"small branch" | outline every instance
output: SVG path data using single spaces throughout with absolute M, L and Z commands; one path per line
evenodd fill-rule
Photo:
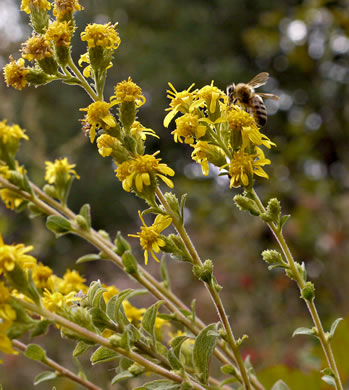
M 103 390 L 91 382 L 78 376 L 66 368 L 62 366 L 50 358 L 46 357 L 45 361 L 38 361 L 43 365 L 47 366 L 51 368 L 60 375 L 66 377 L 79 384 L 87 389 L 94 390 Z M 26 345 L 16 339 L 12 340 L 12 344 L 15 348 L 24 353 L 27 347 Z

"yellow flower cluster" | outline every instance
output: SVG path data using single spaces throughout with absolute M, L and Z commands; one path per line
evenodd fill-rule
M 102 25 L 100 24 L 90 24 L 86 26 L 85 30 L 81 34 L 81 40 L 86 41 L 89 48 L 94 48 L 98 46 L 102 47 L 106 49 L 113 50 L 117 49 L 121 42 L 118 34 L 116 30 L 116 24 L 113 25 L 110 23 Z
M 37 9 L 46 10 L 46 9 L 49 10 L 51 9 L 51 3 L 47 0 L 22 0 L 21 6 L 21 10 L 27 13 L 28 14 L 30 14 Z
M 11 86 L 19 90 L 21 90 L 27 86 L 28 82 L 26 78 L 27 74 L 29 73 L 29 69 L 25 67 L 25 61 L 22 57 L 16 61 L 10 55 L 10 63 L 5 66 L 3 71 L 6 84 L 8 87 Z
M 54 3 L 53 15 L 55 16 L 58 21 L 71 20 L 72 16 L 75 11 L 80 11 L 84 8 L 80 5 L 78 0 L 55 0 Z
M 237 105 L 229 105 L 227 96 L 212 83 L 198 90 L 193 90 L 193 84 L 186 90 L 179 92 L 169 83 L 168 97 L 170 98 L 170 106 L 167 110 L 169 111 L 164 120 L 164 126 L 168 127 L 170 123 L 178 113 L 183 114 L 176 121 L 176 128 L 172 132 L 175 141 L 183 142 L 191 145 L 194 149 L 192 159 L 200 164 L 204 175 L 209 175 L 209 163 L 216 166 L 230 177 L 230 187 L 240 187 L 248 188 L 253 185 L 254 175 L 269 178 L 262 166 L 270 164 L 270 160 L 266 159 L 260 145 L 269 148 L 275 145 L 265 134 L 261 133 L 254 117 Z
M 125 80 L 117 84 L 114 90 L 115 95 L 111 97 L 111 100 L 114 100 L 115 104 L 125 102 L 135 102 L 138 107 L 142 106 L 146 101 L 145 97 L 142 94 L 142 89 L 138 85 L 134 83 L 130 77 L 129 77 L 127 81 Z
M 60 158 L 62 159 L 57 159 L 53 162 L 47 161 L 45 162 L 46 168 L 45 179 L 49 184 L 57 183 L 55 184 L 65 183 L 68 181 L 70 181 L 72 176 L 78 179 L 80 178 L 76 171 L 72 168 L 75 168 L 76 164 L 69 164 L 68 159 L 66 158 Z

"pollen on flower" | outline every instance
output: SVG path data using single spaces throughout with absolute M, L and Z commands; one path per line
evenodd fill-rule
M 39 61 L 49 57 L 53 57 L 53 52 L 50 46 L 50 42 L 43 35 L 33 34 L 23 45 L 22 53 L 22 57 L 30 61 L 37 60 Z
M 90 24 L 86 26 L 85 30 L 81 34 L 81 40 L 87 42 L 89 48 L 93 48 L 98 46 L 102 47 L 106 49 L 114 50 L 118 48 L 121 41 L 117 32 L 116 27 L 117 23 L 113 25 L 110 23 L 102 25 L 103 24 Z
M 257 127 L 256 123 L 253 117 L 248 113 L 246 111 L 235 105 L 230 108 L 227 112 L 227 119 L 229 123 L 230 128 L 233 130 L 242 130 L 243 127 L 251 127 L 256 129 Z
M 57 183 L 58 180 L 63 182 L 69 180 L 71 176 L 73 176 L 78 179 L 80 178 L 76 171 L 72 168 L 76 168 L 76 164 L 69 164 L 68 159 L 67 158 L 63 158 L 59 159 L 56 159 L 55 162 L 45 161 L 46 168 L 45 179 L 49 184 Z
M 144 251 L 145 265 L 148 261 L 148 251 L 155 260 L 159 262 L 154 252 L 159 253 L 162 247 L 166 245 L 165 241 L 161 237 L 160 233 L 168 227 L 172 222 L 172 218 L 167 215 L 157 215 L 154 222 L 150 227 L 146 225 L 142 216 L 139 211 L 139 216 L 143 224 L 141 227 L 141 232 L 139 232 L 135 235 L 131 234 L 128 235 L 132 237 L 136 237 L 140 239 L 140 243 Z
M 173 134 L 175 142 L 179 141 L 179 142 L 183 143 L 182 138 L 184 138 L 184 142 L 188 144 L 192 144 L 195 138 L 199 138 L 203 137 L 206 133 L 206 129 L 207 129 L 205 125 L 200 124 L 198 115 L 187 113 L 182 116 L 176 120 L 176 129 L 170 134 Z
M 41 263 L 37 264 L 33 269 L 33 273 L 32 274 L 33 280 L 36 286 L 37 287 L 43 289 L 48 287 L 49 280 L 53 273 L 52 269 L 49 267 Z
M 268 179 L 269 177 L 262 167 L 271 163 L 269 159 L 262 158 L 256 159 L 257 154 L 251 155 L 241 150 L 234 153 L 234 158 L 230 161 L 229 170 L 229 176 L 231 177 L 230 184 L 230 188 L 243 186 L 246 187 L 250 184 L 250 180 L 252 180 L 254 174 Z
M 72 37 L 72 29 L 70 25 L 71 22 L 63 21 L 65 22 L 63 22 L 56 21 L 49 25 L 49 26 L 45 34 L 45 38 L 49 41 L 53 41 L 57 46 L 62 46 L 69 47 Z
M 16 61 L 10 55 L 10 63 L 4 66 L 4 71 L 3 69 L 6 84 L 8 87 L 11 86 L 19 90 L 21 90 L 28 85 L 28 81 L 25 79 L 29 71 L 25 66 L 25 61 L 22 57 Z
M 142 94 L 142 90 L 137 84 L 133 82 L 130 76 L 127 81 L 125 80 L 121 82 L 116 85 L 114 91 L 115 95 L 111 97 L 111 100 L 115 99 L 115 103 L 130 102 L 135 102 L 138 108 L 143 105 L 146 101 L 145 97 Z
M 49 1 L 45 0 L 22 0 L 21 6 L 21 10 L 29 14 L 34 10 L 36 9 L 45 10 L 45 9 L 49 10 L 51 9 L 51 5 Z
M 80 11 L 84 8 L 80 5 L 78 0 L 55 0 L 54 3 L 53 15 L 55 16 L 57 20 L 61 21 L 62 20 L 69 20 L 73 17 L 72 16 L 75 11 Z
M 114 117 L 110 114 L 109 110 L 113 105 L 113 103 L 109 103 L 102 101 L 99 101 L 92 103 L 86 108 L 79 109 L 82 111 L 88 111 L 85 120 L 91 125 L 90 132 L 90 138 L 92 143 L 95 139 L 96 133 L 96 128 L 102 127 L 108 129 L 117 126 Z

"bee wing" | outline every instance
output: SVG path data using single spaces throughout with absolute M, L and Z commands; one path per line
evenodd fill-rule
M 254 88 L 257 88 L 265 84 L 266 84 L 267 81 L 269 77 L 269 73 L 265 72 L 263 72 L 258 74 L 255 77 L 247 83 L 249 85 Z
M 261 98 L 268 99 L 278 100 L 281 98 L 278 96 L 273 94 L 267 93 L 258 93 L 258 94 Z

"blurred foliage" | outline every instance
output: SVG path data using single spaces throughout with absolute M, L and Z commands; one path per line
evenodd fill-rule
M 122 41 L 108 79 L 106 95 L 110 95 L 115 84 L 129 76 L 143 89 L 148 101 L 139 114 L 140 122 L 158 132 L 161 138 L 152 142 L 149 153 L 161 148 L 163 160 L 176 170 L 175 182 L 177 194 L 189 192 L 187 222 L 194 241 L 204 257 L 214 259 L 219 283 L 224 285 L 223 298 L 236 334 L 248 333 L 250 337 L 245 346 L 245 353 L 250 355 L 257 367 L 286 363 L 290 367 L 290 388 L 299 388 L 292 370 L 303 366 L 301 356 L 308 346 L 299 338 L 291 339 L 292 331 L 299 326 L 309 326 L 310 322 L 298 292 L 281 273 L 268 271 L 258 256 L 262 250 L 274 246 L 272 238 L 260 222 L 234 208 L 231 194 L 222 178 L 202 177 L 200 168 L 190 161 L 191 148 L 183 149 L 174 143 L 169 131 L 164 129 L 162 123 L 167 105 L 166 92 L 168 80 L 179 90 L 187 88 L 193 81 L 198 88 L 212 80 L 222 89 L 231 82 L 247 81 L 262 70 L 271 73 L 270 82 L 261 90 L 279 95 L 280 102 L 266 101 L 269 116 L 266 133 L 279 146 L 268 154 L 272 161 L 269 182 L 259 181 L 262 198 L 279 197 L 285 213 L 293 214 L 286 227 L 286 235 L 296 258 L 306 262 L 309 276 L 315 281 L 320 314 L 328 324 L 348 312 L 347 261 L 349 253 L 349 172 L 349 88 L 349 8 L 347 0 L 278 0 L 207 0 L 203 1 L 135 0 L 91 0 L 83 2 L 86 11 L 77 16 L 78 29 L 72 45 L 81 51 L 74 54 L 76 59 L 86 50 L 78 35 L 89 22 L 119 22 L 119 31 Z M 114 233 L 121 228 L 125 234 L 138 231 L 136 210 L 143 207 L 141 202 L 122 190 L 109 163 L 97 155 L 95 148 L 81 132 L 79 119 L 83 117 L 79 109 L 89 103 L 87 96 L 79 88 L 56 83 L 38 89 L 28 88 L 20 92 L 8 89 L 0 80 L 0 115 L 26 128 L 31 139 L 23 146 L 20 157 L 34 181 L 43 185 L 44 161 L 66 156 L 76 164 L 81 180 L 75 182 L 71 198 L 71 207 L 76 210 L 87 201 L 91 203 L 94 226 Z M 38 219 L 30 221 L 23 215 L 13 215 L 1 205 L 0 230 L 5 233 L 7 242 L 33 242 L 40 259 L 62 271 L 78 257 L 91 249 L 75 237 L 63 237 L 57 242 Z M 18 12 L 20 0 L 3 0 L 4 16 L 0 18 L 0 63 L 5 64 L 10 53 L 15 54 L 29 33 L 25 26 L 27 15 Z M 189 269 L 169 261 L 169 269 L 174 279 L 173 288 L 188 304 L 194 296 L 203 296 L 197 311 L 207 321 L 217 320 L 207 297 L 198 284 L 194 284 Z M 86 275 L 110 275 L 114 270 L 107 264 L 104 268 L 89 266 L 82 270 Z M 117 273 L 109 282 L 126 284 Z M 282 366 L 277 372 L 289 370 Z M 152 264 L 155 273 L 158 265 Z

